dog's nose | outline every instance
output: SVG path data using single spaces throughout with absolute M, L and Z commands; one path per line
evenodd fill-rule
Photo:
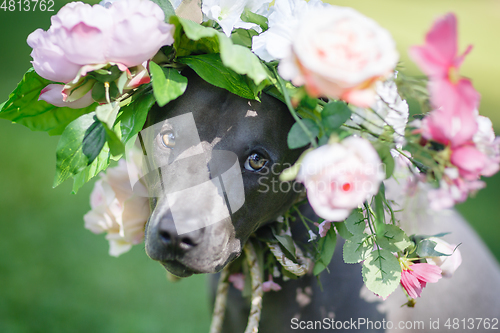
M 199 244 L 202 235 L 202 231 L 200 229 L 179 235 L 173 222 L 166 219 L 161 221 L 158 232 L 159 239 L 166 247 L 174 249 L 176 248 L 182 250 L 187 251 L 193 248 Z

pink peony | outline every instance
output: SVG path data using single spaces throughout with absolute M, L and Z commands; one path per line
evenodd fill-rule
M 422 46 L 415 46 L 410 49 L 410 55 L 426 75 L 430 77 L 429 88 L 431 96 L 431 103 L 437 110 L 423 121 L 423 134 L 425 138 L 434 140 L 447 145 L 456 146 L 470 141 L 477 130 L 477 125 L 475 119 L 480 97 L 468 79 L 459 76 L 458 71 L 465 57 L 472 50 L 470 45 L 462 55 L 458 55 L 457 22 L 455 15 L 451 13 L 437 20 L 426 36 L 426 43 Z
M 342 221 L 348 216 L 351 210 L 357 207 L 372 196 L 377 193 L 379 186 L 385 175 L 379 156 L 371 144 L 365 139 L 357 137 L 349 137 L 341 142 L 322 146 L 308 153 L 303 160 L 296 180 L 305 184 L 308 200 L 317 215 L 330 221 Z
M 92 70 L 104 67 L 107 64 L 117 65 L 122 71 L 141 65 L 154 56 L 163 45 L 169 45 L 173 43 L 173 26 L 164 22 L 164 14 L 160 7 L 151 1 L 131 0 L 121 0 L 115 2 L 107 8 L 100 5 L 91 6 L 80 2 L 74 2 L 66 4 L 51 20 L 51 27 L 46 31 L 38 29 L 29 35 L 27 41 L 29 46 L 33 48 L 31 55 L 33 59 L 32 63 L 35 70 L 39 75 L 49 80 L 63 83 L 77 85 L 81 77 L 86 75 L 89 70 L 84 67 L 91 65 Z M 81 97 L 91 89 L 91 85 L 81 90 Z M 66 89 L 73 88 L 67 85 Z
M 411 298 L 415 298 L 420 297 L 421 293 L 423 289 L 427 283 L 434 283 L 438 281 L 441 277 L 441 269 L 437 266 L 426 263 L 416 263 L 414 264 L 404 258 L 400 258 L 400 263 L 402 268 L 401 277 L 401 284 Z
M 304 85 L 308 93 L 313 97 L 323 96 L 341 99 L 361 107 L 370 107 L 375 100 L 375 85 L 379 78 L 388 76 L 394 69 L 398 60 L 398 54 L 396 50 L 394 41 L 388 31 L 379 26 L 376 22 L 364 16 L 351 8 L 329 6 L 311 8 L 302 18 L 293 36 L 292 52 L 279 63 L 279 71 L 282 77 L 291 81 L 298 86 Z
M 149 199 L 134 194 L 130 185 L 129 177 L 125 161 L 120 159 L 118 166 L 113 168 L 109 168 L 106 173 L 101 176 L 101 179 L 96 182 L 90 198 L 91 211 L 84 215 L 85 227 L 95 233 L 107 232 L 106 238 L 110 244 L 109 255 L 117 256 L 130 250 L 131 246 L 142 242 L 144 235 L 144 228 L 150 214 Z M 139 182 L 139 186 L 143 186 Z

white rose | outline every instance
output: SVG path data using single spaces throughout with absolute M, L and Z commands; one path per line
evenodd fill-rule
M 130 183 L 129 177 L 125 161 L 120 160 L 118 166 L 108 169 L 95 184 L 94 188 L 91 195 L 91 211 L 84 215 L 85 227 L 96 234 L 104 232 L 107 232 L 106 238 L 110 244 L 109 255 L 117 256 L 130 250 L 131 246 L 142 242 L 144 235 L 144 228 L 150 214 L 149 202 L 148 198 L 139 196 L 133 193 Z M 137 186 L 143 186 L 139 182 Z
M 427 262 L 435 265 L 440 267 L 442 271 L 442 275 L 445 277 L 450 278 L 458 267 L 462 264 L 462 259 L 460 251 L 456 249 L 456 245 L 450 244 L 439 238 L 433 237 L 428 239 L 437 243 L 434 249 L 439 252 L 450 256 L 443 256 L 427 258 Z
M 372 196 L 377 193 L 379 186 L 385 175 L 379 156 L 371 144 L 365 139 L 357 137 L 349 137 L 341 142 L 322 146 L 312 151 L 305 156 L 299 170 L 297 180 L 305 184 L 308 200 L 317 215 L 329 221 L 341 221 L 348 217 L 351 210 L 357 207 Z
M 291 54 L 280 61 L 279 68 L 280 75 L 298 86 L 304 85 L 309 94 L 314 97 L 323 96 L 344 100 L 357 106 L 368 107 L 372 105 L 375 100 L 375 84 L 378 79 L 388 76 L 396 66 L 398 59 L 395 43 L 388 31 L 381 27 L 374 21 L 351 8 L 331 6 L 311 9 L 302 18 L 295 31 Z

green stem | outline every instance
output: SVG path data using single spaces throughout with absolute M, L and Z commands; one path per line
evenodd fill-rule
M 284 96 L 285 102 L 290 112 L 295 120 L 306 134 L 310 140 L 311 144 L 314 148 L 317 148 L 318 146 L 314 136 L 312 134 L 309 130 L 305 125 L 297 114 L 291 103 L 289 94 L 288 93 L 286 86 L 283 80 L 279 75 L 277 72 L 276 68 L 277 67 L 273 68 L 274 73 L 281 87 Z

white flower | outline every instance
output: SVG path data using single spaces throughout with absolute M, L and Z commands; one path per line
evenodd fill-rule
M 450 278 L 461 264 L 462 262 L 461 252 L 457 249 L 455 244 L 450 244 L 439 238 L 432 237 L 428 239 L 436 243 L 434 250 L 441 253 L 448 255 L 449 256 L 443 256 L 427 258 L 426 259 L 428 263 L 435 265 L 441 268 L 442 272 L 441 274 L 445 277 Z
M 130 183 L 126 164 L 124 160 L 120 160 L 118 166 L 108 169 L 106 173 L 101 176 L 101 179 L 96 182 L 90 198 L 91 211 L 84 215 L 85 227 L 96 234 L 104 232 L 107 232 L 106 238 L 110 244 L 109 254 L 113 256 L 118 256 L 123 253 L 129 251 L 132 245 L 142 242 L 144 235 L 144 228 L 150 214 L 149 199 L 145 197 L 138 196 L 133 193 Z M 139 187 L 144 185 L 137 183 Z M 145 188 L 140 190 L 146 191 Z
M 500 137 L 495 137 L 491 120 L 487 117 L 479 115 L 476 118 L 478 126 L 478 130 L 473 137 L 473 141 L 477 149 L 485 155 L 487 159 L 486 167 L 482 170 L 481 174 L 485 176 L 491 176 L 499 171 L 500 165 Z
M 310 238 L 309 238 L 308 242 L 311 242 L 317 239 L 317 235 L 311 230 L 308 231 L 309 233 Z
M 221 27 L 224 33 L 229 37 L 237 22 L 241 21 L 240 17 L 244 10 L 247 0 L 204 0 L 202 4 L 202 11 L 206 20 L 213 20 L 217 22 Z
M 361 125 L 376 134 L 382 134 L 384 130 L 384 126 L 389 125 L 395 130 L 394 139 L 396 146 L 400 148 L 404 145 L 405 141 L 404 135 L 406 126 L 408 122 L 409 112 L 408 103 L 399 96 L 396 84 L 392 79 L 384 82 L 377 82 L 376 87 L 376 95 L 375 102 L 370 109 L 356 107 L 352 109 L 354 112 L 348 124 Z
M 357 137 L 349 137 L 341 142 L 322 146 L 308 153 L 304 158 L 299 171 L 297 180 L 305 184 L 308 200 L 317 215 L 330 221 L 342 221 L 347 217 L 352 209 L 356 208 L 366 200 L 377 193 L 379 186 L 385 175 L 379 156 L 371 144 L 365 139 Z
M 278 67 L 280 75 L 297 86 L 304 86 L 310 96 L 316 97 L 322 96 L 341 99 L 357 106 L 368 107 L 372 105 L 375 100 L 375 84 L 378 80 L 387 76 L 393 71 L 399 57 L 393 40 L 389 32 L 381 27 L 374 21 L 351 8 L 333 6 L 313 8 L 300 17 L 300 22 L 294 31 L 292 49 L 290 55 L 282 59 Z
M 291 52 L 291 47 L 295 31 L 299 23 L 300 17 L 313 8 L 320 7 L 326 7 L 331 5 L 322 3 L 320 0 L 312 0 L 308 2 L 301 0 L 276 0 L 274 6 L 271 7 L 268 14 L 268 23 L 269 29 L 265 32 L 257 36 L 254 36 L 252 42 L 252 51 L 264 61 L 278 60 L 288 56 Z

